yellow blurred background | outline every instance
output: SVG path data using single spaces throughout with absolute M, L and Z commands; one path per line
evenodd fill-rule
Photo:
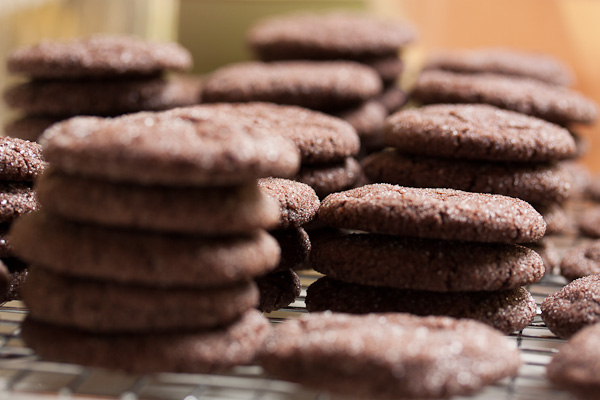
M 575 88 L 600 104 L 600 0 L 329 0 L 21 0 L 1 0 L 0 5 L 0 57 L 3 61 L 8 51 L 20 45 L 34 43 L 43 38 L 61 38 L 100 32 L 131 33 L 154 40 L 177 40 L 193 52 L 195 64 L 194 73 L 206 73 L 224 64 L 250 58 L 244 42 L 244 32 L 254 21 L 265 16 L 303 10 L 318 11 L 334 9 L 347 9 L 367 11 L 377 15 L 411 21 L 419 30 L 419 40 L 403 54 L 409 64 L 408 75 L 415 74 L 428 51 L 437 48 L 465 48 L 495 46 L 503 46 L 549 53 L 561 59 L 573 68 L 578 78 Z M 600 122 L 592 126 L 576 128 L 590 141 L 590 151 L 582 161 L 594 172 L 600 172 Z M 6 75 L 4 61 L 0 65 L 0 86 L 4 87 L 14 79 Z M 1 104 L 0 118 L 5 120 L 11 117 L 10 112 Z

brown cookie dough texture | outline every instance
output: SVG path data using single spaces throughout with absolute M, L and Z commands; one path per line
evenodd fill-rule
M 184 185 L 219 185 L 236 184 L 266 176 L 289 176 L 297 170 L 300 159 L 297 148 L 292 142 L 268 129 L 255 127 L 230 119 L 220 118 L 213 107 L 196 106 L 176 111 L 176 115 L 167 111 L 159 113 L 137 113 L 111 119 L 92 117 L 77 117 L 57 124 L 46 131 L 40 140 L 47 161 L 66 173 L 112 180 L 147 184 Z
M 4 224 L 0 224 L 0 259 L 11 257 L 15 257 L 14 252 L 10 235 L 9 230 L 11 223 L 6 223 Z
M 504 377 L 515 374 L 521 362 L 515 344 L 492 329 L 474 321 L 461 321 L 449 318 L 431 317 L 424 318 L 397 314 L 376 314 L 365 316 L 356 316 L 327 313 L 318 313 L 287 321 L 277 326 L 266 340 L 264 349 L 260 357 L 261 364 L 267 372 L 277 377 L 297 382 L 307 386 L 342 394 L 367 398 L 444 398 L 456 395 L 470 394 Z
M 10 282 L 10 275 L 9 271 L 5 265 L 1 260 L 0 263 L 0 303 L 7 301 L 9 296 Z
M 570 221 L 566 212 L 562 205 L 558 203 L 552 202 L 553 203 L 531 204 L 543 217 L 546 224 L 546 235 L 552 235 L 564 233 L 568 229 Z
M 354 234 L 317 242 L 312 249 L 310 257 L 311 266 L 317 271 L 329 277 L 346 282 L 374 286 L 395 287 L 395 288 L 444 292 L 471 291 L 491 291 L 512 289 L 537 282 L 544 276 L 544 268 L 542 258 L 532 250 L 518 245 L 510 244 L 456 242 L 398 237 L 373 234 Z
M 28 183 L 14 182 L 0 182 L 0 223 L 8 223 L 27 213 L 37 210 L 39 206 L 34 190 L 30 187 Z
M 388 113 L 383 104 L 376 100 L 369 100 L 354 108 L 343 111 L 337 114 L 340 118 L 350 123 L 355 129 L 361 140 L 371 139 L 376 136 L 379 141 L 382 142 L 383 130 L 384 123 Z
M 593 238 L 600 238 L 600 206 L 595 205 L 591 207 L 584 210 L 578 218 L 577 222 L 579 227 L 580 232 L 586 236 Z
M 451 188 L 470 192 L 499 194 L 519 198 L 528 202 L 561 202 L 567 199 L 571 193 L 572 176 L 569 171 L 556 164 L 548 163 L 527 164 L 523 163 L 498 163 L 416 156 L 406 155 L 395 149 L 388 149 L 372 154 L 361 161 L 364 173 L 371 182 L 382 182 L 412 187 L 433 188 Z
M 277 241 L 281 250 L 281 255 L 279 263 L 275 270 L 278 271 L 292 269 L 302 269 L 307 261 L 312 248 L 311 240 L 304 228 L 299 227 L 297 228 L 293 228 L 274 230 L 269 232 Z
M 280 218 L 280 210 L 276 201 L 262 193 L 254 182 L 232 186 L 197 187 L 191 186 L 180 187 L 145 185 L 135 185 L 64 174 L 51 166 L 37 181 L 35 188 L 40 201 L 48 212 L 70 220 L 123 228 L 154 230 L 164 232 L 216 235 L 235 234 L 245 233 L 260 228 L 270 229 L 277 225 Z
M 401 109 L 408 101 L 409 97 L 407 93 L 398 86 L 394 85 L 388 86 L 390 87 L 385 87 L 383 91 L 380 95 L 375 98 L 378 101 L 384 106 L 388 113 L 393 113 Z
M 318 196 L 313 188 L 303 183 L 282 178 L 276 178 L 271 177 L 259 179 L 258 186 L 263 193 L 277 201 L 280 207 L 280 217 L 278 223 L 273 229 L 278 229 L 297 228 L 313 220 L 316 216 L 320 203 Z
M 400 78 L 400 76 L 404 70 L 404 63 L 398 56 L 394 55 L 392 56 L 358 60 L 362 63 L 367 65 L 375 70 L 379 75 L 384 83 L 385 84 L 389 84 L 393 83 Z
M 275 63 L 245 62 L 224 67 L 214 72 L 205 79 L 202 91 L 202 97 L 204 102 L 239 102 L 262 101 L 282 104 L 295 105 L 317 110 L 341 109 L 356 105 L 382 92 L 382 81 L 373 69 L 358 63 L 347 61 L 285 61 Z
M 544 234 L 546 225 L 541 215 L 527 203 L 521 200 L 505 196 L 465 192 L 449 189 L 431 189 L 409 188 L 385 184 L 373 184 L 339 193 L 331 194 L 322 201 L 318 216 L 324 223 L 338 228 L 355 229 L 376 233 L 394 234 L 414 237 L 483 242 L 507 242 L 524 243 L 539 240 Z
M 25 260 L 62 274 L 134 284 L 166 286 L 204 287 L 224 285 L 251 278 L 271 271 L 278 263 L 280 250 L 274 238 L 260 230 L 238 236 L 213 237 L 110 229 L 95 225 L 72 223 L 40 211 L 20 218 L 13 223 L 12 232 L 13 247 L 18 255 Z
M 559 337 L 567 339 L 585 327 L 600 322 L 600 275 L 592 275 L 577 279 L 565 286 L 560 290 L 546 297 L 540 307 L 542 312 L 541 316 L 548 329 Z
M 416 36 L 414 28 L 406 23 L 396 21 L 380 19 L 358 14 L 332 13 L 328 14 L 301 14 L 275 17 L 258 22 L 248 31 L 247 40 L 250 46 L 261 59 L 266 60 L 299 59 L 358 59 L 387 57 L 395 55 L 399 49 L 414 40 Z
M 578 399 L 586 399 L 591 400 L 596 398 L 600 389 L 600 323 L 592 326 L 585 328 L 571 338 L 568 343 L 563 345 L 547 367 L 547 375 L 551 382 L 576 394 Z
M 324 276 L 309 286 L 306 298 L 307 309 L 311 312 L 328 311 L 356 314 L 364 314 L 382 312 L 408 313 L 423 316 L 434 315 L 473 319 L 493 327 L 506 334 L 523 329 L 532 322 L 536 314 L 536 303 L 531 294 L 524 288 L 487 292 L 455 292 L 447 293 L 378 287 L 343 282 Z
M 384 131 L 385 143 L 405 153 L 453 158 L 494 161 L 539 162 L 553 161 L 572 157 L 576 151 L 575 143 L 569 132 L 565 129 L 542 120 L 514 112 L 499 109 L 488 105 L 478 104 L 461 105 L 446 104 L 427 106 L 398 112 L 387 119 Z
M 84 77 L 107 77 L 131 75 L 152 75 L 164 70 L 188 70 L 192 64 L 192 59 L 190 53 L 180 45 L 173 43 L 152 43 L 136 37 L 117 35 L 95 35 L 90 37 L 73 39 L 68 41 L 56 41 L 46 40 L 34 45 L 15 50 L 7 57 L 7 68 L 10 73 L 27 75 L 34 78 L 51 79 L 59 78 L 64 79 L 74 79 Z
M 7 137 L 0 137 L 0 164 L 3 168 L 0 168 L 0 180 L 5 181 L 19 181 L 32 182 L 43 172 L 47 165 L 43 158 L 41 146 L 39 144 L 15 138 Z
M 515 49 L 501 48 L 479 48 L 481 49 L 457 50 L 440 50 L 431 54 L 424 67 L 427 70 L 440 70 L 463 73 L 491 73 L 530 78 L 551 84 L 568 86 L 574 82 L 574 73 L 569 67 L 555 58 L 545 54 L 519 51 Z
M 281 309 L 293 303 L 300 294 L 301 286 L 301 281 L 297 274 L 293 271 L 288 269 L 288 270 L 273 272 L 262 276 L 255 279 L 260 295 L 260 300 L 257 308 L 262 311 L 267 313 Z
M 600 240 L 595 240 L 585 243 L 583 243 L 572 248 L 566 252 L 560 264 L 560 273 L 566 278 L 572 280 L 586 276 L 600 274 Z
M 9 137 L 36 142 L 43 132 L 52 125 L 66 118 L 59 117 L 59 118 L 52 117 L 32 116 L 24 116 L 24 117 L 11 121 L 4 126 L 4 134 Z
M 440 71 L 425 71 L 420 75 L 413 92 L 414 97 L 424 103 L 483 103 L 529 115 L 562 125 L 573 123 L 592 123 L 598 117 L 598 110 L 594 102 L 578 93 L 566 88 L 547 84 L 535 80 L 524 78 L 511 77 L 495 74 L 485 74 L 469 75 Z M 515 126 L 518 130 L 519 123 L 515 121 Z
M 48 324 L 36 321 L 29 317 L 23 322 L 21 335 L 28 346 L 43 358 L 47 360 L 113 369 L 140 374 L 158 372 L 208 373 L 226 370 L 234 366 L 251 363 L 254 359 L 257 351 L 263 344 L 271 329 L 267 319 L 257 311 L 250 310 L 232 324 L 222 328 L 209 330 L 138 334 L 119 334 L 107 335 L 86 333 L 82 331 Z
M 321 199 L 331 193 L 347 189 L 354 186 L 361 176 L 362 172 L 360 165 L 356 159 L 348 156 L 342 163 L 328 164 L 319 164 L 302 166 L 298 173 L 293 178 L 293 179 L 304 183 L 312 187 Z

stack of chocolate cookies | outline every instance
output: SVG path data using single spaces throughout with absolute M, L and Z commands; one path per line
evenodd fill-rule
M 10 282 L 6 290 L 2 289 L 0 296 L 1 300 L 21 300 L 20 289 L 27 276 L 27 268 L 25 263 L 16 258 L 9 233 L 9 229 L 12 223 L 22 215 L 37 210 L 39 206 L 34 190 L 32 189 L 33 183 L 44 170 L 46 166 L 42 156 L 42 150 L 39 144 L 15 138 L 5 137 L 0 137 L 0 261 L 0 265 L 7 266 L 10 277 Z
M 51 165 L 36 184 L 43 210 L 27 215 L 11 228 L 16 253 L 31 263 L 30 273 L 22 294 L 30 313 L 22 327 L 22 337 L 42 358 L 142 373 L 161 371 L 207 372 L 249 362 L 268 331 L 268 321 L 254 308 L 258 302 L 258 292 L 252 278 L 272 270 L 279 262 L 279 245 L 265 230 L 277 222 L 280 214 L 277 203 L 260 191 L 256 183 L 259 177 L 295 174 L 299 165 L 298 150 L 292 142 L 271 131 L 251 126 L 231 118 L 220 118 L 216 110 L 200 106 L 157 113 L 146 112 L 109 119 L 94 117 L 76 117 L 49 128 L 41 138 L 45 157 Z
M 8 106 L 26 115 L 4 127 L 6 135 L 35 141 L 44 130 L 55 122 L 78 115 L 113 116 L 146 110 L 155 111 L 199 103 L 200 84 L 197 79 L 184 75 L 168 78 L 164 76 L 165 71 L 185 71 L 191 69 L 192 61 L 189 51 L 174 43 L 151 43 L 135 37 L 114 35 L 98 35 L 67 41 L 44 41 L 35 45 L 17 49 L 8 56 L 7 68 L 10 73 L 26 76 L 31 80 L 8 88 L 3 95 Z
M 460 318 L 472 318 L 488 324 L 506 333 L 522 329 L 530 323 L 536 312 L 535 301 L 523 286 L 538 282 L 544 274 L 543 260 L 533 250 L 517 244 L 539 240 L 543 236 L 546 225 L 541 215 L 525 201 L 505 196 L 466 192 L 449 189 L 432 189 L 410 188 L 386 184 L 373 184 L 328 196 L 322 201 L 318 215 L 323 222 L 333 227 L 370 232 L 343 235 L 314 242 L 310 257 L 311 267 L 326 275 L 308 287 L 306 305 L 309 311 L 328 310 L 353 313 L 388 312 L 405 312 L 421 315 L 445 315 Z

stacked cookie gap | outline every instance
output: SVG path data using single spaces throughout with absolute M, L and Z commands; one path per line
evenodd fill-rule
M 351 313 L 392 312 L 406 312 L 419 315 L 441 315 L 476 319 L 507 333 L 525 328 L 535 316 L 535 301 L 523 286 L 538 282 L 544 274 L 543 260 L 533 250 L 515 243 L 525 243 L 541 239 L 545 230 L 545 221 L 527 202 L 505 196 L 464 192 L 450 189 L 432 189 L 410 188 L 386 184 L 375 184 L 331 195 L 323 200 L 318 215 L 325 224 L 338 228 L 369 232 L 341 234 L 314 242 L 310 258 L 311 267 L 325 275 L 308 288 L 306 300 L 307 309 L 312 312 L 328 310 Z
M 80 116 L 58 124 L 44 133 L 42 140 L 45 155 L 51 166 L 36 184 L 43 210 L 28 215 L 12 227 L 15 251 L 33 265 L 22 295 L 30 313 L 22 326 L 22 337 L 42 358 L 141 373 L 163 371 L 208 372 L 250 362 L 268 331 L 268 321 L 254 308 L 258 303 L 258 291 L 252 279 L 271 270 L 278 264 L 280 251 L 276 241 L 264 229 L 276 223 L 279 217 L 279 205 L 259 190 L 256 179 L 264 176 L 293 174 L 298 168 L 299 158 L 296 145 L 268 131 L 218 117 L 215 110 L 195 107 L 158 113 L 141 113 L 110 119 Z
M 188 51 L 175 43 L 154 43 L 130 36 L 110 35 L 95 35 L 89 37 L 73 39 L 69 41 L 44 41 L 34 45 L 17 49 L 8 56 L 7 68 L 10 73 L 27 76 L 29 81 L 9 87 L 3 95 L 8 106 L 24 114 L 22 118 L 9 123 L 5 128 L 6 135 L 35 141 L 42 132 L 53 123 L 78 115 L 113 116 L 146 110 L 155 111 L 199 103 L 200 84 L 197 79 L 183 74 L 170 77 L 165 76 L 166 71 L 184 72 L 192 67 L 192 59 Z

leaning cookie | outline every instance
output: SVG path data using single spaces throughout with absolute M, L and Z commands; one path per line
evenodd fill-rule
M 5 181 L 20 181 L 31 182 L 41 175 L 47 165 L 43 158 L 41 146 L 37 143 L 10 137 L 0 137 L 0 164 L 3 168 L 0 168 L 0 180 Z
M 210 330 L 136 334 L 94 334 L 44 323 L 35 320 L 30 316 L 23 321 L 21 335 L 26 344 L 34 350 L 42 359 L 111 369 L 140 374 L 156 372 L 175 372 L 206 373 L 226 370 L 235 366 L 247 364 L 253 361 L 258 350 L 262 345 L 271 328 L 267 320 L 257 311 L 249 310 L 237 321 L 226 327 Z
M 573 336 L 570 341 L 560 348 L 559 352 L 554 357 L 547 367 L 547 375 L 551 382 L 560 387 L 566 389 L 575 394 L 580 399 L 596 399 L 600 388 L 600 323 L 595 325 L 585 328 Z
M 560 273 L 567 279 L 572 280 L 590 275 L 600 274 L 600 240 L 594 240 L 576 246 L 567 251 L 560 264 Z
M 302 166 L 297 174 L 292 178 L 312 187 L 321 199 L 331 193 L 338 192 L 353 187 L 362 175 L 361 167 L 357 160 L 351 157 L 347 157 L 342 163 L 308 165 Z
M 283 229 L 299 227 L 308 223 L 314 219 L 320 204 L 320 201 L 314 189 L 308 185 L 303 183 L 287 179 L 270 177 L 258 179 L 258 185 L 261 191 L 278 202 L 280 206 L 280 216 L 278 224 L 271 229 Z
M 577 279 L 567 285 L 560 290 L 546 297 L 540 307 L 542 312 L 541 316 L 548 329 L 560 338 L 568 339 L 577 332 L 587 326 L 595 324 L 600 322 L 600 276 L 596 275 L 592 275 Z
M 530 205 L 524 201 L 506 196 L 466 192 L 449 189 L 433 189 L 411 188 L 386 184 L 372 184 L 343 192 L 331 194 L 322 201 L 317 217 L 325 223 L 338 228 L 362 230 L 375 233 L 382 233 L 425 238 L 485 242 L 506 242 L 523 243 L 535 241 L 542 237 L 546 228 L 542 216 Z
M 255 282 L 259 290 L 260 298 L 257 308 L 261 311 L 269 313 L 285 307 L 294 302 L 296 298 L 300 295 L 301 284 L 300 279 L 294 271 L 288 270 L 273 272 L 256 278 Z
M 516 373 L 521 361 L 516 346 L 498 332 L 475 321 L 462 321 L 441 317 L 420 317 L 397 314 L 376 314 L 365 316 L 357 316 L 328 313 L 318 313 L 287 321 L 276 327 L 266 341 L 260 356 L 260 363 L 266 371 L 276 377 L 300 383 L 307 386 L 340 394 L 372 399 L 403 398 L 443 398 L 459 395 L 472 394 L 486 385 Z M 461 379 L 467 375 L 471 379 Z
M 531 294 L 524 288 L 487 292 L 461 292 L 445 293 L 426 291 L 407 290 L 347 283 L 326 277 L 322 277 L 307 288 L 306 307 L 311 312 L 330 310 L 336 312 L 359 314 L 382 312 L 392 312 L 409 313 L 422 316 L 435 315 L 474 319 L 491 326 L 507 334 L 526 328 L 536 315 L 536 303 Z

